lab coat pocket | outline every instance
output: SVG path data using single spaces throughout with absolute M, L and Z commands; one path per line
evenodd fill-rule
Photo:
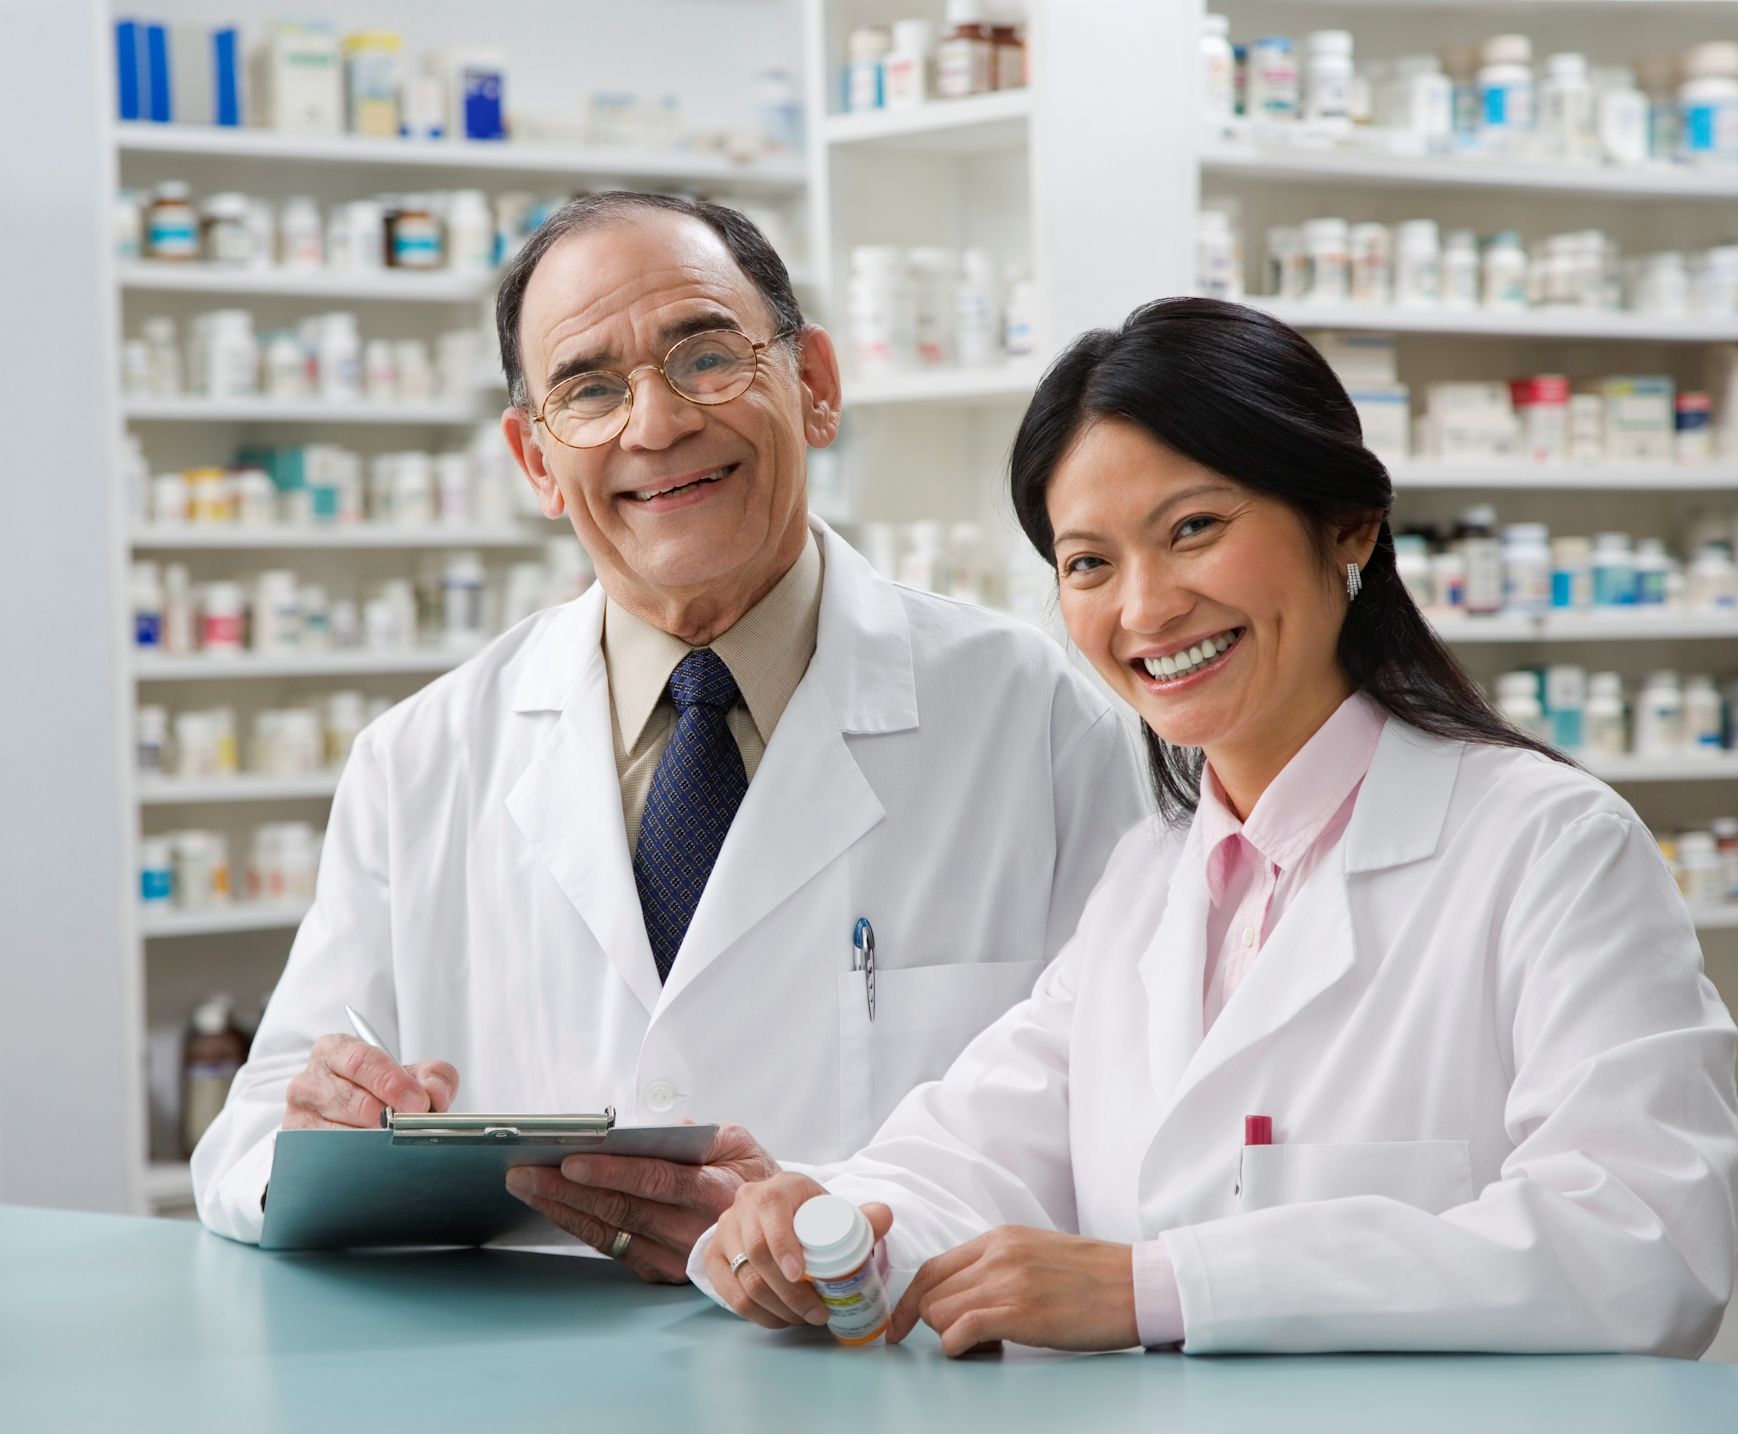
M 1370 1195 L 1389 1198 L 1435 1214 L 1473 1199 L 1468 1145 L 1460 1139 L 1343 1144 L 1289 1143 L 1243 1147 L 1239 1172 L 1238 1209 L 1245 1212 L 1311 1201 Z
M 872 1072 L 866 978 L 862 971 L 840 972 L 837 976 L 840 1119 L 836 1158 L 842 1158 L 865 1145 L 874 1129 Z

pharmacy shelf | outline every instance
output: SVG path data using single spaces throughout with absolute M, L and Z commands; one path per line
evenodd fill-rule
M 1518 0 L 1253 0 L 1262 7 L 1285 5 L 1313 13 L 1325 10 L 1353 10 L 1401 15 L 1437 15 L 1461 11 L 1515 11 Z M 1715 17 L 1738 8 L 1738 0 L 1523 0 L 1526 10 L 1536 13 L 1577 14 L 1584 11 L 1593 14 L 1645 11 L 1653 15 L 1675 12 L 1694 17 Z M 1222 7 L 1234 12 L 1242 8 L 1243 0 L 1223 0 Z
M 888 149 L 970 154 L 1016 149 L 1026 142 L 1032 109 L 1030 90 L 1023 89 L 950 100 L 937 100 L 911 107 L 829 115 L 823 124 L 826 141 L 833 146 L 875 145 Z
M 1452 643 L 1478 643 L 1548 641 L 1652 641 L 1718 639 L 1738 639 L 1738 615 L 1659 614 L 1648 612 L 1600 612 L 1588 613 L 1556 612 L 1544 615 L 1498 614 L 1489 616 L 1433 615 L 1432 622 L 1442 639 Z
M 1032 364 L 1014 364 L 983 369 L 965 368 L 902 371 L 848 378 L 845 385 L 845 401 L 848 407 L 940 402 L 994 404 L 1029 400 L 1042 374 L 1042 368 Z
M 150 806 L 259 802 L 331 798 L 339 781 L 336 769 L 303 775 L 285 776 L 249 773 L 240 773 L 200 778 L 140 777 L 137 790 L 139 805 Z
M 1248 303 L 1299 329 L 1367 330 L 1394 333 L 1420 333 L 1440 335 L 1702 343 L 1738 342 L 1738 319 L 1693 319 L 1614 311 L 1561 309 L 1502 312 L 1344 303 L 1335 305 L 1253 296 Z
M 141 1192 L 148 1205 L 154 1210 L 185 1208 L 193 1204 L 193 1187 L 189 1163 L 184 1161 L 151 1161 L 145 1169 L 141 1184 Z
M 120 286 L 126 291 L 212 295 L 303 298 L 317 300 L 397 301 L 421 303 L 469 303 L 478 301 L 493 289 L 495 274 L 442 271 L 421 273 L 395 269 L 372 271 L 314 270 L 230 267 L 194 263 L 132 262 L 119 265 Z
M 421 142 L 348 136 L 317 137 L 280 134 L 271 130 L 135 123 L 117 125 L 119 152 L 234 161 L 296 162 L 323 165 L 432 170 L 461 174 L 493 173 L 542 178 L 574 188 L 587 179 L 630 180 L 652 185 L 717 187 L 740 193 L 791 193 L 805 186 L 806 170 L 798 159 L 768 158 L 742 162 L 704 151 L 615 151 L 456 140 Z
M 265 930 L 292 929 L 298 926 L 308 910 L 308 902 L 238 902 L 202 910 L 145 910 L 140 917 L 140 930 L 147 939 L 162 939 L 195 935 L 232 934 Z
M 479 649 L 468 647 L 460 649 L 423 648 L 400 651 L 334 651 L 277 655 L 239 654 L 221 657 L 200 655 L 174 656 L 134 654 L 131 673 L 137 682 L 200 680 L 225 680 L 242 678 L 323 677 L 383 675 L 433 675 L 453 669 Z
M 451 548 L 517 549 L 538 547 L 548 535 L 535 527 L 507 525 L 485 526 L 432 524 L 416 527 L 396 527 L 374 522 L 345 526 L 315 526 L 163 525 L 135 528 L 129 544 L 136 551 L 241 550 L 245 551 L 446 549 Z
M 1738 752 L 1720 751 L 1669 759 L 1653 759 L 1631 756 L 1578 756 L 1577 760 L 1593 774 L 1608 782 L 1616 784 L 1668 782 L 1738 781 Z
M 1541 464 L 1505 462 L 1454 464 L 1439 461 L 1403 460 L 1387 464 L 1395 489 L 1421 490 L 1484 490 L 1514 488 L 1531 494 L 1544 491 L 1693 492 L 1738 492 L 1738 467 L 1594 464 L 1550 466 Z
M 367 401 L 348 403 L 259 399 L 218 400 L 197 398 L 175 399 L 133 399 L 123 400 L 122 415 L 127 421 L 228 422 L 274 422 L 432 426 L 469 426 L 478 422 L 478 415 L 457 404 L 389 404 Z
M 1697 930 L 1738 930 L 1738 901 L 1724 904 L 1692 904 L 1690 909 Z
M 1329 181 L 1375 187 L 1509 189 L 1642 201 L 1664 198 L 1724 201 L 1738 200 L 1738 170 L 1718 170 L 1666 164 L 1654 164 L 1624 168 L 1581 167 L 1455 156 L 1426 156 L 1257 144 L 1208 139 L 1200 151 L 1201 168 L 1206 175 L 1307 183 Z

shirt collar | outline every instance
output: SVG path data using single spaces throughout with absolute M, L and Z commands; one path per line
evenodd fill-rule
M 798 559 L 767 595 L 710 645 L 730 670 L 763 743 L 767 742 L 814 654 L 824 565 L 812 530 Z M 633 749 L 667 690 L 669 679 L 675 668 L 694 648 L 610 600 L 605 603 L 603 645 L 611 695 L 625 748 Z
M 1199 802 L 1199 814 L 1210 889 L 1215 902 L 1222 892 L 1228 864 L 1220 849 L 1232 838 L 1242 837 L 1265 859 L 1283 870 L 1295 865 L 1319 837 L 1365 777 L 1386 723 L 1385 712 L 1363 693 L 1350 695 L 1294 756 L 1268 786 L 1245 821 L 1238 821 L 1210 764 L 1204 769 Z

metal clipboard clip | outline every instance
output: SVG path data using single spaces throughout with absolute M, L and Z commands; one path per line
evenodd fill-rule
M 577 1141 L 603 1142 L 615 1126 L 616 1112 L 612 1106 L 597 1115 L 403 1114 L 388 1107 L 381 1112 L 380 1125 L 392 1133 L 392 1145 L 451 1145 L 478 1146 L 500 1144 L 529 1145 L 571 1145 Z

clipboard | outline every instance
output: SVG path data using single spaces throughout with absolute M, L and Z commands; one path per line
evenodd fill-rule
M 567 1115 L 458 1114 L 412 1115 L 383 1111 L 380 1130 L 284 1130 L 277 1133 L 260 1248 L 268 1250 L 325 1250 L 357 1247 L 474 1245 L 548 1230 L 548 1222 L 505 1190 L 505 1173 L 515 1165 L 557 1166 L 568 1154 L 595 1153 L 648 1157 L 701 1165 L 717 1131 L 716 1125 L 617 1127 L 612 1107 L 599 1114 Z

